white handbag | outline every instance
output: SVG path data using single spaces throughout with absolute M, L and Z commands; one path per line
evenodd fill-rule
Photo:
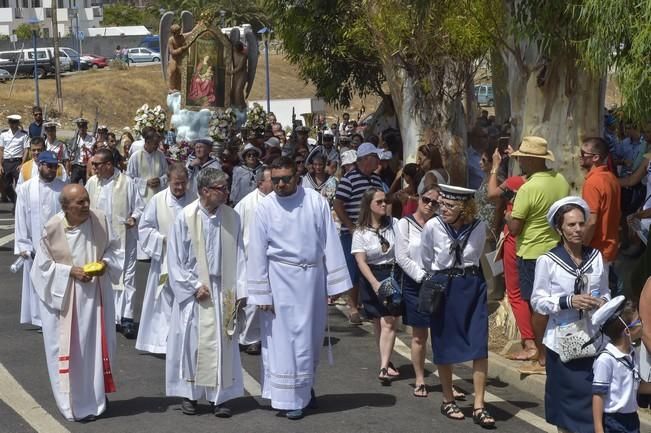
M 594 342 L 590 342 L 591 338 L 589 331 L 588 322 L 588 318 L 583 318 L 568 324 L 558 325 L 556 332 L 556 337 L 558 354 L 562 363 L 581 358 L 594 357 L 597 352 L 597 348 Z

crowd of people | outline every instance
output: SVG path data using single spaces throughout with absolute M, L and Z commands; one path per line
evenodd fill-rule
M 627 298 L 614 269 L 622 243 L 627 245 L 622 254 L 641 254 L 651 217 L 644 179 L 651 166 L 651 157 L 639 129 L 609 112 L 603 137 L 585 137 L 577 157 L 586 174 L 580 196 L 573 196 L 563 174 L 547 166 L 556 159 L 544 137 L 526 136 L 513 151 L 509 124 L 499 125 L 484 111 L 468 134 L 466 185 L 454 187 L 441 149 L 432 143 L 418 147 L 415 163 L 403 163 L 400 133 L 392 126 L 373 136 L 343 114 L 343 122 L 329 125 L 318 115 L 315 128 L 292 124 L 290 137 L 270 112 L 266 128 L 250 131 L 237 150 L 228 146 L 217 156 L 210 138 L 194 140 L 188 161 L 172 161 L 168 149 L 174 135 L 145 126 L 138 141 L 126 130 L 119 139 L 103 125 L 90 135 L 86 118 L 76 119 L 77 132 L 68 143 L 56 138 L 57 122 L 43 120 L 41 108 L 33 107 L 34 122 L 23 132 L 19 115 L 8 116 L 9 129 L 0 135 L 0 154 L 7 198 L 15 203 L 16 228 L 15 252 L 23 266 L 20 322 L 42 327 L 50 378 L 57 405 L 66 419 L 90 421 L 106 410 L 105 394 L 115 390 L 111 367 L 118 330 L 139 350 L 166 355 L 166 392 L 183 398 L 182 413 L 195 414 L 199 400 L 208 400 L 216 417 L 231 417 L 228 401 L 244 393 L 239 349 L 263 356 L 262 396 L 289 419 L 298 419 L 318 406 L 313 384 L 327 322 L 327 305 L 343 299 L 351 326 L 371 321 L 377 345 L 377 380 L 387 386 L 401 374 L 391 360 L 399 322 L 412 328 L 411 359 L 415 375 L 414 398 L 428 398 L 424 362 L 429 337 L 442 388 L 440 413 L 456 421 L 465 417 L 456 402 L 466 396 L 452 385 L 453 365 L 472 360 L 473 422 L 487 429 L 496 427 L 484 399 L 488 369 L 488 300 L 507 296 L 521 337 L 521 348 L 507 357 L 521 363 L 522 374 L 546 374 L 545 418 L 562 432 L 639 432 L 636 395 L 648 391 L 650 332 L 643 319 L 651 308 L 651 290 L 642 291 L 651 263 L 645 252 Z M 141 318 L 134 317 L 136 261 L 150 262 Z M 496 272 L 490 260 L 503 262 L 503 274 Z M 644 345 L 633 350 L 641 335 Z

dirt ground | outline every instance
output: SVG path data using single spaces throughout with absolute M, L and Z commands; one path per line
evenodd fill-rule
M 64 105 L 64 114 L 58 118 L 64 129 L 73 129 L 72 120 L 82 115 L 94 123 L 96 108 L 99 112 L 99 123 L 108 125 L 111 130 L 133 125 L 133 117 L 137 109 L 144 103 L 165 106 L 166 89 L 160 65 L 152 66 L 133 67 L 129 70 L 91 70 L 62 77 L 62 86 Z M 316 89 L 299 78 L 297 69 L 280 55 L 270 55 L 271 98 L 306 98 L 315 97 Z M 32 79 L 17 79 L 13 93 L 9 98 L 10 83 L 0 84 L 0 116 L 17 113 L 27 119 L 31 119 L 31 109 L 34 103 L 34 83 Z M 349 107 L 337 109 L 328 106 L 328 119 L 333 121 L 346 110 L 354 120 L 361 106 L 365 103 L 366 113 L 373 112 L 380 98 L 370 97 L 363 100 L 356 98 Z M 39 81 L 41 105 L 49 111 L 54 107 L 55 79 L 50 78 Z M 265 79 L 264 58 L 259 61 L 254 85 L 249 98 L 253 100 L 265 98 Z

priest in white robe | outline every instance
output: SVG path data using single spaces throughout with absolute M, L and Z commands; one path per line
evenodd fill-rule
M 144 252 L 151 258 L 151 263 L 144 296 L 141 315 L 135 349 L 152 353 L 166 354 L 173 299 L 173 294 L 169 284 L 167 265 L 167 237 L 176 217 L 184 207 L 196 199 L 187 192 L 188 182 L 188 176 L 187 171 L 183 163 L 175 163 L 170 166 L 168 170 L 169 187 L 155 195 L 146 207 L 139 223 L 139 234 Z
M 14 254 L 24 257 L 21 299 L 20 323 L 41 326 L 41 321 L 39 315 L 39 300 L 34 289 L 29 276 L 33 258 L 40 241 L 44 225 L 49 219 L 60 211 L 59 196 L 65 184 L 64 182 L 56 177 L 58 166 L 56 155 L 51 152 L 39 152 L 38 161 L 34 165 L 38 167 L 38 175 L 26 182 L 17 189 L 17 195 L 15 219 L 15 237 Z
M 134 321 L 134 309 L 137 239 L 138 233 L 137 224 L 144 207 L 144 201 L 137 191 L 135 182 L 115 167 L 112 152 L 105 148 L 101 148 L 92 156 L 91 163 L 95 170 L 96 174 L 87 180 L 86 186 L 90 199 L 92 208 L 102 210 L 109 220 L 112 230 L 120 241 L 120 246 L 124 251 L 123 273 L 118 283 L 113 286 L 115 307 L 115 322 L 125 337 L 129 339 L 135 339 L 137 333 Z
M 273 408 L 286 411 L 288 419 L 302 419 L 306 407 L 316 405 L 313 389 L 320 352 L 324 339 L 327 315 L 327 297 L 345 292 L 352 286 L 338 234 L 327 201 L 317 192 L 297 185 L 299 179 L 294 161 L 288 157 L 281 157 L 272 163 L 271 172 L 274 191 L 259 203 L 250 231 L 247 260 L 247 280 L 248 302 L 261 308 L 262 354 L 264 368 L 262 397 L 270 399 Z
M 47 365 L 52 388 L 58 408 L 67 420 L 90 421 L 104 412 L 107 404 L 106 394 L 115 391 L 115 384 L 112 373 L 116 345 L 111 283 L 118 281 L 124 259 L 118 241 L 112 234 L 108 220 L 100 211 L 90 210 L 90 200 L 83 186 L 75 184 L 65 186 L 60 197 L 63 211 L 55 215 L 46 223 L 31 272 L 31 278 L 40 300 L 43 335 Z M 102 264 L 95 277 L 85 272 L 84 265 L 95 262 Z
M 46 144 L 43 137 L 38 136 L 30 138 L 30 153 L 31 159 L 25 162 L 21 167 L 18 179 L 16 183 L 17 186 L 21 185 L 32 178 L 38 177 L 39 170 L 37 161 L 40 153 L 46 150 Z M 65 183 L 68 183 L 68 174 L 63 164 L 59 163 L 56 174 L 57 177 Z
M 254 218 L 256 209 L 261 200 L 274 190 L 271 181 L 271 169 L 266 167 L 257 173 L 256 178 L 257 188 L 245 196 L 234 208 L 240 217 L 242 225 L 242 234 L 244 249 L 246 254 L 249 242 L 250 226 Z M 258 355 L 261 353 L 259 311 L 256 305 L 247 305 L 244 310 L 245 314 L 245 325 L 241 332 L 239 341 L 240 345 L 244 346 L 244 351 L 251 355 Z
M 135 183 L 139 194 L 143 200 L 145 205 L 152 199 L 155 194 L 165 189 L 167 185 L 167 170 L 168 164 L 164 154 L 158 150 L 159 145 L 162 139 L 161 135 L 153 129 L 148 129 L 142 133 L 145 141 L 143 150 L 131 151 L 127 166 L 126 173 Z M 137 260 L 147 260 L 147 256 L 142 250 L 141 244 L 138 240 Z
M 220 170 L 207 168 L 199 173 L 198 182 L 199 199 L 184 208 L 177 218 L 168 236 L 168 272 L 170 286 L 174 294 L 174 298 L 166 358 L 166 392 L 168 396 L 179 396 L 184 398 L 181 409 L 185 414 L 191 415 L 197 412 L 197 399 L 207 399 L 214 407 L 214 414 L 219 417 L 231 417 L 231 409 L 224 404 L 229 400 L 243 395 L 243 381 L 238 342 L 238 318 L 246 292 L 245 259 L 238 214 L 225 204 L 228 198 L 227 175 Z

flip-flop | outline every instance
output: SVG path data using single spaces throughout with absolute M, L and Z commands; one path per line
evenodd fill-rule
M 418 384 L 417 386 L 416 384 L 413 392 L 413 396 L 419 398 L 427 398 L 428 396 L 428 392 L 425 384 Z
M 510 360 L 519 361 L 531 361 L 537 359 L 538 353 L 536 349 L 529 349 L 527 350 L 523 350 L 519 352 L 508 354 L 505 357 Z
M 396 372 L 393 374 L 389 373 L 388 375 L 393 378 L 395 378 L 400 377 L 400 373 L 398 369 L 394 366 L 392 362 L 389 362 L 388 365 L 387 369 L 388 371 L 392 370 Z

